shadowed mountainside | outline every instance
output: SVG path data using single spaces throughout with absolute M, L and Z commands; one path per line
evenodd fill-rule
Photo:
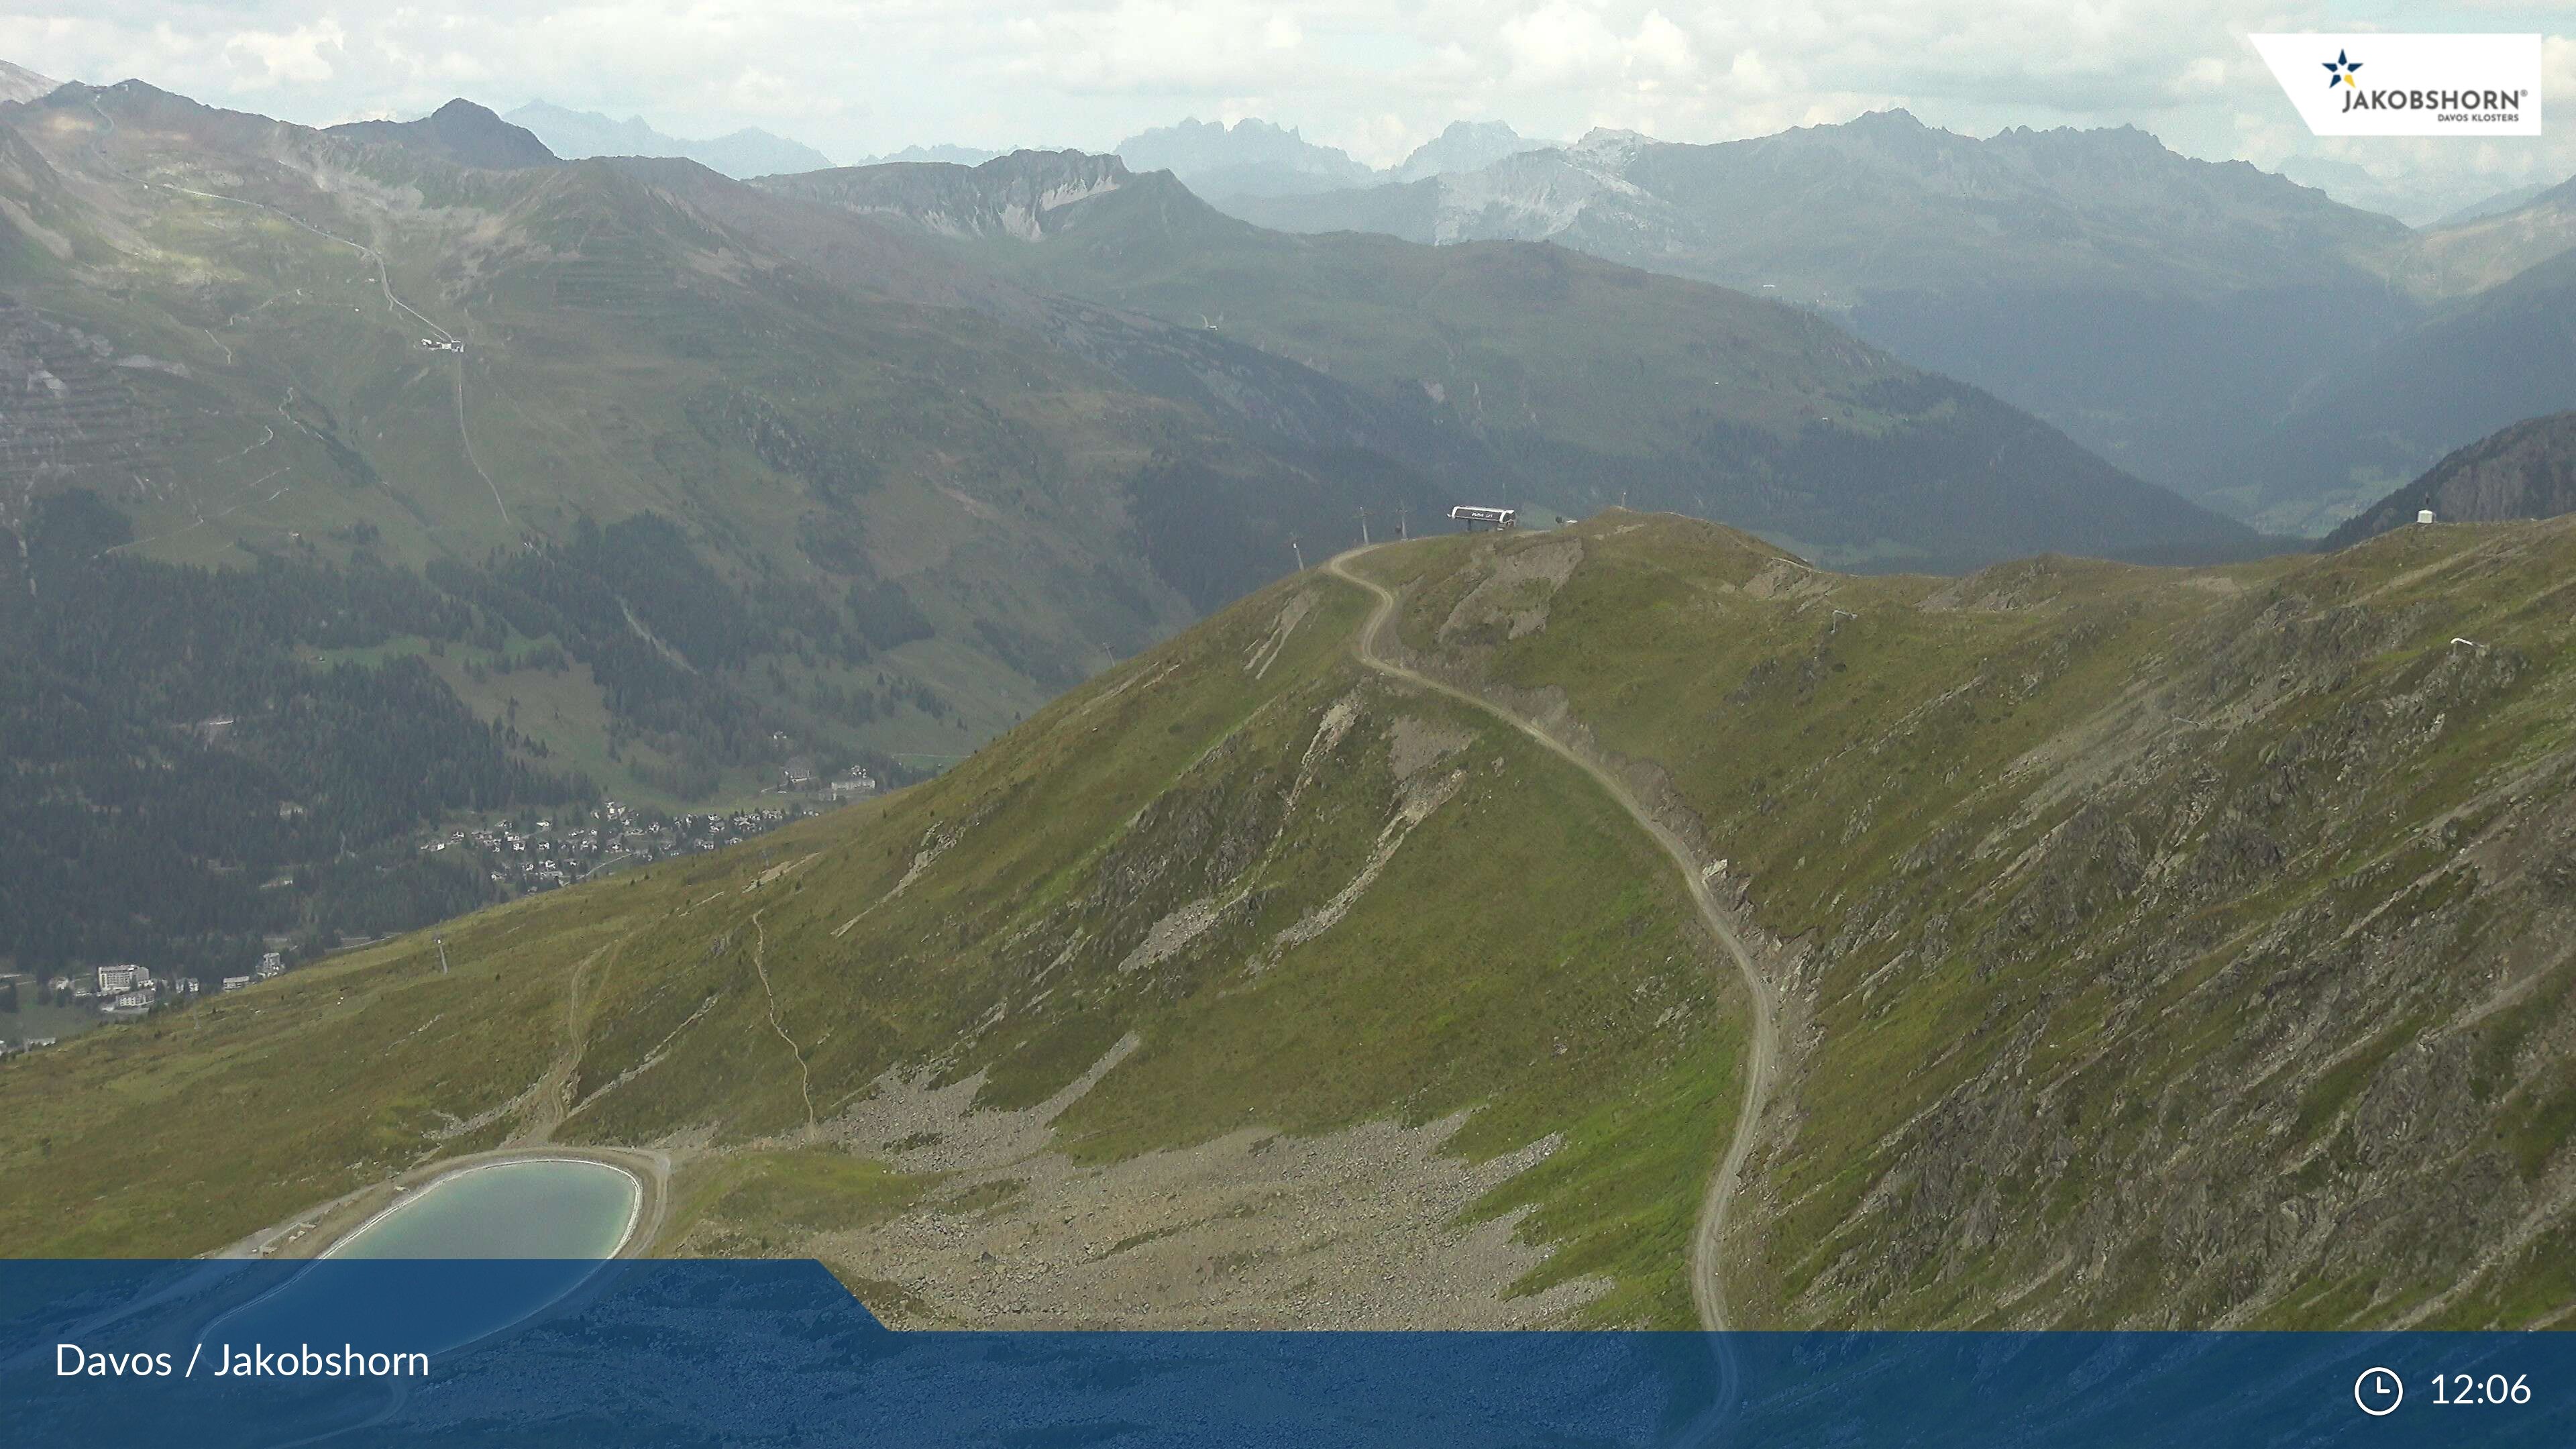
M 1729 521 L 1850 566 L 1948 569 L 2033 550 L 2213 557 L 2259 550 L 2254 534 L 2110 467 L 2052 429 L 1974 389 L 1902 364 L 1813 315 L 1725 290 L 1606 264 L 1557 246 L 1502 244 L 1434 248 L 1369 236 L 1289 237 L 1222 216 L 1165 174 L 1133 175 L 1116 158 L 1023 152 L 979 167 L 865 167 L 763 181 L 773 193 L 911 225 L 945 242 L 952 254 L 1033 287 L 1210 331 L 1329 375 L 1477 443 L 1493 458 L 1492 500 L 1577 515 L 1622 498 Z
M 2576 411 L 2525 420 L 2449 455 L 2422 477 L 2340 527 L 2324 541 L 2327 549 L 2341 548 L 2415 522 L 2420 510 L 2431 508 L 2443 523 L 2477 523 L 2553 517 L 2576 510 Z
M 1714 146 L 1664 143 L 1630 132 L 1597 131 L 1568 147 L 1513 156 L 1473 171 L 1329 195 L 1228 201 L 1246 219 L 1297 232 L 1358 229 L 1436 243 L 1542 238 L 1604 258 L 1817 308 L 1911 363 L 1951 375 L 2037 414 L 2123 469 L 2277 529 L 2298 521 L 2246 466 L 2245 452 L 2268 436 L 2274 419 L 2337 359 L 2313 346 L 2313 318 L 2334 316 L 2339 337 L 2364 337 L 2411 320 L 2417 305 L 2390 290 L 2384 272 L 2412 243 L 2406 227 L 2241 163 L 2183 158 L 2137 130 L 2011 129 L 1983 139 L 1949 133 L 1896 110 Z

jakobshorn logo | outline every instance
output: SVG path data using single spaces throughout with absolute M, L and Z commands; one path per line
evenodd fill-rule
M 2541 131 L 2540 89 L 2541 47 L 2539 35 L 2261 35 L 2249 37 L 2314 135 L 2538 135 Z M 2325 86 L 2316 85 L 2319 67 L 2324 71 Z

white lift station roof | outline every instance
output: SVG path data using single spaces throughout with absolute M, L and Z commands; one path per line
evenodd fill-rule
M 1450 519 L 1466 524 L 1471 530 L 1480 526 L 1499 528 L 1511 528 L 1517 525 L 1517 509 L 1468 505 L 1453 506 L 1449 513 Z

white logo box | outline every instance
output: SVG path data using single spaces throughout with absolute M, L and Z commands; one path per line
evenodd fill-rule
M 2396 33 L 2257 34 L 2248 37 L 2313 133 L 2320 136 L 2539 136 L 2542 132 L 2542 37 L 2537 34 L 2400 34 Z

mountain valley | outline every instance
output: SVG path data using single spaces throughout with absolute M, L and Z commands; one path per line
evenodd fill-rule
M 87 888 L 153 909 L 93 912 L 83 933 L 15 937 L 35 968 L 139 957 L 197 972 L 425 920 L 495 892 L 414 851 L 445 823 L 584 800 L 703 810 L 854 768 L 893 784 L 935 773 L 1088 675 L 1362 534 L 1423 530 L 1461 499 L 1574 517 L 1618 501 L 1725 517 L 1843 566 L 1965 568 L 2040 549 L 2192 560 L 2262 552 L 2253 532 L 2134 479 L 1988 395 L 1899 363 L 1800 310 L 1534 245 L 1451 247 L 1266 233 L 1219 214 L 1171 179 L 1076 153 L 820 171 L 745 185 L 683 158 L 561 159 L 533 133 L 463 99 L 420 118 L 308 130 L 128 83 L 61 86 L 0 110 L 0 348 L 24 383 L 0 440 L 0 522 L 16 539 L 22 589 L 8 592 L 11 709 L 65 694 L 89 700 L 96 730 L 23 735 L 9 860 L 96 859 Z M 430 789 L 362 767 L 396 698 L 437 718 Z M 226 646 L 162 655 L 152 621 L 220 596 Z M 94 827 L 105 799 L 152 800 L 157 832 Z M 152 669 L 123 668 L 104 640 L 140 640 Z M 238 828 L 249 799 L 298 829 Z M 327 708 L 313 669 L 350 672 Z M 294 759 L 350 761 L 295 782 Z
M 1612 130 L 1458 172 L 1310 195 L 1227 198 L 1232 213 L 1289 232 L 1371 231 L 1428 243 L 1544 238 L 1606 258 L 1814 307 L 1909 362 L 1957 377 L 2037 414 L 2120 467 L 2277 534 L 2320 534 L 2457 446 L 2576 395 L 2554 288 L 2539 269 L 2576 245 L 2566 185 L 2525 198 L 2516 206 L 2416 231 L 2241 162 L 2192 161 L 2137 130 L 2010 129 L 1982 140 L 1937 129 L 1899 110 L 1742 141 L 1688 146 Z

